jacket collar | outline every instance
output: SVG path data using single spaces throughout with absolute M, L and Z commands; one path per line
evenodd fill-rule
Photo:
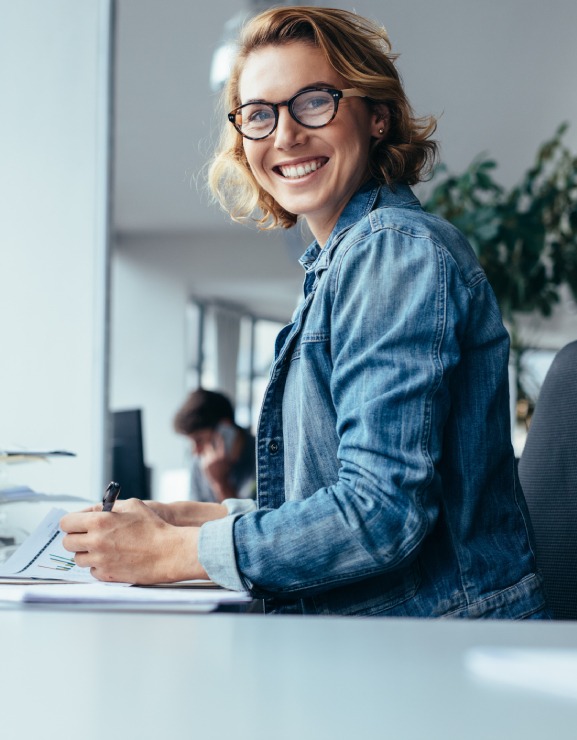
M 375 179 L 370 179 L 356 192 L 345 207 L 339 218 L 324 247 L 320 246 L 315 239 L 298 261 L 307 272 L 314 269 L 317 273 L 328 266 L 333 248 L 339 243 L 347 231 L 376 208 L 399 207 L 406 207 L 410 205 L 419 205 L 419 201 L 409 186 L 403 183 L 394 184 L 394 189 L 385 184 L 378 183 Z

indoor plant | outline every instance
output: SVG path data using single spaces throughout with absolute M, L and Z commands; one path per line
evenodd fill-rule
M 560 299 L 560 288 L 565 283 L 577 299 L 577 158 L 562 141 L 568 124 L 561 124 L 552 139 L 540 146 L 534 163 L 516 186 L 508 191 L 494 179 L 495 161 L 483 155 L 477 157 L 461 176 L 450 174 L 442 164 L 434 173 L 429 194 L 424 203 L 425 208 L 446 218 L 463 231 L 475 250 L 493 288 L 511 336 L 515 361 L 519 363 L 524 349 L 517 328 L 518 314 L 536 312 L 548 317 Z

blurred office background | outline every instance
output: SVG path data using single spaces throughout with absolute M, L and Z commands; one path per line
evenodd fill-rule
M 172 417 L 187 391 L 199 383 L 228 392 L 237 403 L 239 423 L 255 427 L 276 328 L 288 321 L 299 295 L 303 274 L 295 259 L 306 247 L 305 233 L 260 233 L 248 226 L 233 225 L 208 197 L 202 174 L 220 128 L 214 59 L 239 15 L 274 3 L 233 0 L 205 3 L 189 0 L 0 0 L 0 70 L 6 133 L 0 145 L 10 167 L 1 167 L 1 267 L 4 358 L 0 366 L 3 400 L 0 443 L 77 449 L 79 461 L 64 466 L 52 485 L 96 498 L 110 466 L 110 410 L 141 409 L 144 455 L 152 473 L 152 494 L 167 497 L 167 480 L 178 494 L 182 483 L 171 475 L 187 465 L 187 443 L 172 432 Z M 575 92 L 577 5 L 571 0 L 485 0 L 361 0 L 323 3 L 351 9 L 382 22 L 389 31 L 407 91 L 418 114 L 438 114 L 443 158 L 450 170 L 460 172 L 482 151 L 498 161 L 497 179 L 506 187 L 514 184 L 532 162 L 538 148 L 564 120 L 570 123 L 565 144 L 577 151 L 577 98 Z M 556 350 L 577 336 L 577 308 L 569 295 L 550 320 L 527 317 L 539 376 Z

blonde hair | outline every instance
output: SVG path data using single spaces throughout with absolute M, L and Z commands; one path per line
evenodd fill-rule
M 437 143 L 430 138 L 437 126 L 434 117 L 416 118 L 404 91 L 386 30 L 372 21 L 345 10 L 328 8 L 294 6 L 272 8 L 252 18 L 241 32 L 236 58 L 221 101 L 226 112 L 240 106 L 239 82 L 245 62 L 253 52 L 266 46 L 300 42 L 310 43 L 322 51 L 330 65 L 352 87 L 360 89 L 372 104 L 385 104 L 390 112 L 389 130 L 385 138 L 375 144 L 370 154 L 369 167 L 371 175 L 379 181 L 392 185 L 396 182 L 414 184 L 424 179 L 431 169 L 437 156 Z M 261 228 L 290 227 L 296 223 L 297 216 L 285 210 L 258 184 L 251 171 L 245 154 L 241 135 L 227 122 L 208 172 L 208 183 L 214 196 L 235 221 L 243 221 L 258 209 L 263 215 L 255 220 Z

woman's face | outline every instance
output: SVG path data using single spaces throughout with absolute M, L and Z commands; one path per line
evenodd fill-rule
M 378 114 L 372 110 L 362 97 L 340 99 L 337 115 L 326 127 L 314 129 L 306 128 L 291 117 L 286 106 L 279 107 L 278 126 L 269 137 L 256 141 L 243 139 L 245 153 L 252 172 L 261 187 L 266 191 L 287 211 L 305 217 L 320 245 L 325 243 L 340 214 L 351 197 L 368 176 L 368 161 L 372 137 L 381 138 L 379 131 L 383 124 Z M 340 90 L 353 87 L 332 69 L 318 48 L 303 41 L 277 46 L 267 46 L 252 53 L 247 59 L 239 81 L 241 104 L 254 100 L 276 103 L 287 100 L 303 89 L 314 87 L 328 87 Z M 317 168 L 305 167 L 308 163 Z

